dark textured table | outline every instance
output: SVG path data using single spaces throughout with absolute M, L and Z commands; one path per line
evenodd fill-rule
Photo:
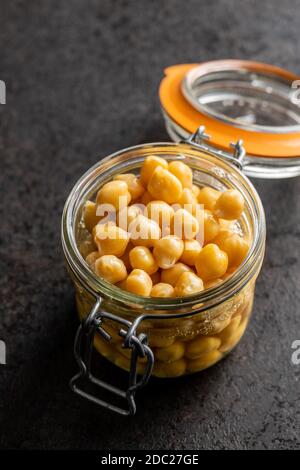
M 167 1 L 48 1 L 1 0 L 0 35 L 1 40 L 0 77 L 7 85 L 7 105 L 0 105 L 0 203 L 1 225 L 0 252 L 0 338 L 7 344 L 7 366 L 0 365 L 0 448 L 9 448 L 178 449 L 215 449 L 300 448 L 299 365 L 292 365 L 292 341 L 300 338 L 299 292 L 300 278 L 300 222 L 300 179 L 281 181 L 254 181 L 266 209 L 268 236 L 266 259 L 257 287 L 253 318 L 242 342 L 230 356 L 213 368 L 195 376 L 167 381 L 154 380 L 138 397 L 138 415 L 134 418 L 120 418 L 90 404 L 71 393 L 67 381 L 76 368 L 72 353 L 72 344 L 77 325 L 72 285 L 65 270 L 60 245 L 60 218 L 65 198 L 78 177 L 100 158 L 120 148 L 144 142 L 168 140 L 159 107 L 157 88 L 165 67 L 171 64 L 220 58 L 245 58 L 265 61 L 300 72 L 300 10 L 298 1 L 253 1 L 215 0 L 208 2 L 171 0 Z

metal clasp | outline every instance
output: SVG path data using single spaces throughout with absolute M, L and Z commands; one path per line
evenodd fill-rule
M 205 133 L 205 126 L 200 126 L 195 133 L 191 135 L 188 139 L 182 141 L 182 143 L 188 143 L 196 146 L 202 150 L 209 152 L 224 159 L 237 166 L 241 171 L 243 168 L 243 160 L 246 154 L 245 149 L 243 145 L 243 141 L 241 139 L 234 143 L 230 143 L 230 147 L 233 148 L 233 152 L 230 153 L 220 149 L 208 143 L 210 139 L 209 135 Z
M 101 307 L 102 298 L 99 298 L 88 316 L 82 322 L 77 331 L 74 344 L 74 355 L 79 367 L 79 372 L 71 379 L 70 384 L 71 389 L 76 393 L 94 403 L 124 416 L 134 415 L 136 411 L 135 396 L 136 391 L 146 385 L 150 377 L 153 368 L 154 360 L 153 352 L 148 345 L 147 336 L 143 333 L 136 335 L 136 327 L 140 322 L 135 320 L 134 324 L 127 320 L 102 310 Z M 123 347 L 132 349 L 131 358 L 129 380 L 129 384 L 126 391 L 122 390 L 95 377 L 91 371 L 91 363 L 94 339 L 96 333 L 101 335 L 103 339 L 109 342 L 111 338 L 110 334 L 102 326 L 103 319 L 108 319 L 116 322 L 123 326 L 119 331 L 119 335 L 124 338 Z M 78 381 L 83 379 L 94 385 L 126 400 L 128 405 L 127 409 L 118 406 L 105 401 L 97 396 L 85 391 L 77 385 Z M 137 363 L 138 357 L 146 357 L 145 370 L 139 381 L 137 383 Z

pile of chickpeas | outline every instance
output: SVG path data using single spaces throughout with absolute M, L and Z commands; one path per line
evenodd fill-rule
M 140 174 L 120 174 L 100 188 L 94 201 L 86 201 L 83 213 L 83 224 L 88 234 L 79 249 L 89 266 L 97 276 L 131 293 L 147 297 L 172 298 L 195 294 L 224 282 L 241 264 L 249 251 L 249 241 L 237 228 L 244 209 L 244 199 L 236 189 L 220 191 L 207 186 L 201 188 L 193 183 L 193 170 L 181 160 L 171 161 L 152 155 L 144 160 Z M 168 337 L 150 332 L 150 346 L 154 349 L 155 361 L 154 375 L 172 377 L 201 370 L 215 363 L 237 343 L 244 331 L 252 304 L 252 295 L 216 327 L 206 334 L 194 332 L 185 338 Z M 96 348 L 105 356 L 127 371 L 130 366 L 128 352 L 121 347 L 122 339 L 114 333 L 112 344 L 108 344 L 98 336 L 95 341 Z M 99 207 L 112 207 L 116 215 L 115 220 L 108 218 L 109 210 L 99 213 Z M 140 371 L 144 366 L 143 361 L 139 361 Z M 203 233 L 199 240 L 200 229 Z M 178 227 L 182 229 L 178 236 Z

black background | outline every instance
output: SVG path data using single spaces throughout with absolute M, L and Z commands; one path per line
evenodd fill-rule
M 140 143 L 168 139 L 160 112 L 157 91 L 165 67 L 172 64 L 222 58 L 249 58 L 283 66 L 299 74 L 300 33 L 300 1 L 204 0 L 129 1 L 115 0 L 81 1 L 1 0 L 0 29 L 0 77 L 7 85 L 7 105 L 0 105 L 0 221 L 1 227 L 0 250 L 0 338 L 7 343 L 7 366 L 0 366 L 0 448 L 103 449 L 145 449 L 300 448 L 299 367 L 291 364 L 292 342 L 300 337 L 299 294 L 299 238 L 300 180 L 274 181 L 254 181 L 266 209 L 268 236 L 266 259 L 257 287 L 253 319 L 242 342 L 230 356 L 210 370 L 197 375 L 171 381 L 154 380 L 138 397 L 138 415 L 134 418 L 124 419 L 97 408 L 69 392 L 68 381 L 75 368 L 72 352 L 72 343 L 77 324 L 72 286 L 64 267 L 60 243 L 60 217 L 65 199 L 78 177 L 100 158 L 120 148 Z M 111 375 L 121 375 L 114 368 L 104 366 Z

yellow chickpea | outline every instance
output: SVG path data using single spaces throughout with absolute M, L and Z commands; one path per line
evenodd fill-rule
M 187 272 L 193 272 L 191 268 L 185 264 L 180 262 L 178 263 L 177 263 L 172 267 L 171 268 L 162 270 L 161 277 L 162 282 L 170 285 L 174 287 L 182 273 Z
M 157 263 L 160 268 L 165 269 L 171 268 L 178 261 L 182 254 L 184 248 L 184 244 L 182 240 L 175 236 L 169 235 L 171 236 L 166 236 L 155 242 L 153 254 Z
M 174 291 L 174 287 L 169 284 L 165 283 L 158 283 L 152 287 L 151 293 L 151 297 L 155 297 L 170 298 L 175 296 Z
M 158 270 L 158 266 L 153 255 L 150 250 L 150 249 L 144 246 L 136 246 L 130 251 L 129 256 L 130 263 L 133 269 L 140 269 L 144 271 L 150 275 L 154 273 Z
M 203 187 L 200 191 L 198 195 L 198 203 L 203 204 L 205 209 L 209 210 L 213 210 L 216 202 L 217 200 L 221 194 L 221 192 L 210 187 Z
M 166 170 L 168 169 L 168 162 L 162 158 L 157 156 L 148 156 L 144 161 L 142 166 L 140 175 L 142 184 L 143 184 L 146 188 L 156 168 L 159 166 Z
M 182 273 L 177 282 L 175 286 L 175 293 L 177 297 L 179 297 L 194 294 L 203 291 L 204 287 L 203 282 L 197 275 L 192 272 L 187 271 Z
M 195 264 L 196 259 L 202 248 L 200 244 L 197 240 L 185 240 L 184 243 L 184 250 L 180 259 L 181 262 L 189 266 L 194 266 Z
M 118 213 L 117 218 L 117 222 L 118 226 L 127 231 L 130 224 L 135 220 L 137 216 L 142 214 L 143 213 L 142 209 L 139 205 L 135 204 L 132 205 L 127 207 L 122 208 Z
M 182 185 L 180 181 L 171 173 L 167 170 L 159 166 L 158 166 L 152 175 L 148 184 L 147 189 L 150 194 L 153 198 L 161 200 L 170 204 L 176 203 L 180 198 L 182 194 Z
M 223 279 L 218 278 L 210 281 L 205 282 L 204 285 L 205 289 L 209 289 L 217 286 L 221 284 L 222 282 L 223 284 Z
M 86 259 L 85 259 L 87 263 L 94 272 L 95 270 L 95 264 L 96 260 L 100 257 L 100 253 L 98 251 L 94 251 L 87 255 Z
M 188 188 L 183 188 L 182 194 L 180 198 L 177 202 L 177 203 L 185 209 L 194 214 L 195 210 L 195 205 L 196 207 L 198 203 L 197 198 L 193 192 L 192 189 Z
M 193 174 L 191 168 L 181 161 L 173 161 L 169 163 L 168 169 L 181 183 L 183 188 L 192 188 L 193 180 Z
M 81 243 L 79 248 L 80 252 L 84 259 L 85 258 L 91 253 L 91 252 L 96 251 L 97 248 L 94 243 L 92 239 L 86 239 Z
M 126 280 L 126 290 L 137 295 L 146 296 L 150 296 L 152 287 L 152 281 L 150 276 L 144 271 L 140 269 L 134 269 L 128 276 Z
M 170 205 L 163 201 L 153 200 L 147 204 L 147 217 L 156 222 L 164 233 L 164 229 L 170 227 L 171 221 L 174 214 L 174 209 Z
M 112 225 L 97 225 L 96 227 L 94 240 L 102 256 L 108 254 L 117 256 L 121 256 L 125 253 L 127 246 L 129 242 L 129 234 L 125 231 L 119 227 Z
M 171 232 L 180 238 L 187 239 L 193 239 L 198 234 L 200 225 L 198 221 L 191 213 L 184 209 L 178 209 L 175 213 L 172 219 L 171 224 Z
M 175 341 L 173 344 L 167 347 L 163 348 L 158 348 L 155 353 L 155 358 L 160 361 L 164 362 L 168 362 L 175 361 L 180 359 L 184 356 L 185 348 L 184 343 L 183 343 L 179 341 Z
M 166 362 L 156 361 L 154 365 L 153 372 L 154 375 L 158 377 L 164 378 L 165 377 L 177 377 L 181 376 L 185 373 L 186 367 L 186 360 L 183 358 L 179 359 L 179 360 L 171 362 Z
M 216 244 L 211 244 L 207 245 L 202 249 L 197 258 L 195 264 L 197 272 L 203 281 L 208 281 L 216 279 L 222 277 L 226 273 L 228 265 L 228 257 L 226 253 L 221 250 Z
M 85 226 L 90 233 L 91 233 L 94 227 L 99 221 L 102 218 L 96 215 L 96 205 L 94 202 L 90 201 L 86 201 L 83 211 L 83 219 Z
M 136 246 L 141 246 L 152 247 L 155 243 L 155 242 L 159 240 L 161 235 L 161 231 L 158 224 L 154 221 L 142 215 L 138 215 L 129 226 L 129 230 L 132 244 Z
M 217 200 L 214 209 L 214 213 L 219 217 L 224 219 L 231 220 L 239 219 L 244 209 L 244 199 L 242 195 L 239 191 L 234 189 L 230 190 L 227 190 L 223 192 Z
M 216 350 L 220 347 L 221 343 L 220 338 L 216 337 L 202 336 L 198 336 L 193 340 L 188 343 L 187 342 L 185 356 L 189 359 L 195 359 L 204 354 Z
M 95 265 L 95 273 L 104 279 L 108 282 L 115 284 L 123 280 L 127 277 L 127 271 L 125 265 L 122 260 L 113 255 L 104 255 L 96 260 Z
M 132 201 L 133 200 L 135 200 L 141 197 L 145 191 L 145 190 L 139 178 L 134 174 L 128 173 L 130 174 L 121 174 L 114 177 L 114 180 L 121 181 L 123 181 L 127 183 L 129 193 L 130 193 Z
M 210 211 L 205 209 L 204 214 L 204 243 L 207 243 L 214 239 L 218 234 L 220 230 L 220 227 L 219 222 L 216 216 Z
M 249 248 L 248 242 L 238 235 L 232 232 L 223 232 L 222 236 L 215 239 L 214 243 L 218 244 L 219 248 L 223 251 L 228 254 L 228 268 L 237 267 L 243 262 L 248 252 Z
M 123 207 L 127 206 L 130 202 L 131 196 L 128 190 L 128 184 L 124 181 L 120 181 L 114 180 L 116 181 L 111 181 L 105 184 L 98 192 L 96 202 L 97 206 L 107 204 L 112 205 L 116 210 L 120 210 Z
M 221 360 L 222 354 L 217 350 L 213 350 L 213 351 L 206 353 L 202 355 L 198 358 L 193 360 L 189 360 L 187 363 L 187 371 L 191 373 L 193 373 L 207 368 L 211 366 L 216 363 L 220 358 Z

